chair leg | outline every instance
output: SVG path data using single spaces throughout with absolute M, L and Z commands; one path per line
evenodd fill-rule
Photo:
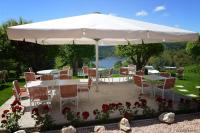
M 164 88 L 162 91 L 162 97 L 164 100 Z
M 141 86 L 142 92 L 143 95 L 144 93 L 143 86 L 142 88 Z
M 77 112 L 78 110 L 78 96 L 76 100 Z
M 62 113 L 62 100 L 60 98 L 60 113 Z

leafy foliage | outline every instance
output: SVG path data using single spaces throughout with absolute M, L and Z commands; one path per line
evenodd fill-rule
M 12 70 L 16 71 L 17 76 L 18 76 L 28 67 L 32 66 L 34 70 L 49 68 L 53 66 L 55 56 L 57 55 L 59 46 L 47 46 L 37 45 L 23 41 L 11 41 L 8 39 L 7 32 L 7 28 L 11 26 L 19 25 L 23 24 L 30 23 L 30 21 L 27 21 L 21 18 L 18 20 L 12 20 L 14 19 L 9 20 L 1 25 L 0 26 L 0 69 L 5 69 L 9 71 Z
M 21 103 L 17 100 L 15 100 L 11 105 L 11 110 L 4 110 L 4 111 L 2 115 L 3 120 L 1 121 L 2 125 L 0 126 L 6 128 L 6 130 L 10 133 L 12 133 L 20 129 L 19 122 L 18 122 L 21 117 L 24 113 L 23 110 L 23 106 L 21 106 Z
M 117 47 L 117 53 L 118 55 L 128 57 L 131 61 L 131 63 L 136 64 L 137 68 L 137 69 L 141 70 L 140 69 L 145 66 L 148 61 L 150 57 L 159 55 L 161 53 L 164 51 L 164 46 L 161 44 L 144 44 L 144 43 L 136 45 L 131 45 L 130 43 L 127 45 L 121 45 Z
M 36 121 L 35 126 L 36 127 L 40 129 L 41 131 L 46 130 L 47 130 L 53 127 L 54 123 L 54 121 L 49 113 L 50 113 L 50 107 L 49 109 L 48 105 L 42 105 L 38 106 L 39 107 L 33 109 L 32 112 L 31 117 Z
M 67 65 L 71 65 L 69 66 L 73 67 L 74 73 L 76 73 L 78 68 L 81 67 L 82 67 L 84 61 L 86 61 L 86 63 L 94 57 L 95 53 L 95 47 L 92 45 L 64 45 L 66 46 L 61 46 L 60 49 L 60 55 L 62 59 L 63 65 L 63 66 Z
M 188 53 L 194 57 L 196 60 L 199 55 L 200 57 L 200 41 L 196 42 L 188 42 L 187 45 L 186 49 L 187 53 Z

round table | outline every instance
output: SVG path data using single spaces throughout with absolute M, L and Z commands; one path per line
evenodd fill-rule
M 43 75 L 48 74 L 58 74 L 59 72 L 59 70 L 57 69 L 51 69 L 47 70 L 43 70 L 37 71 L 37 74 Z

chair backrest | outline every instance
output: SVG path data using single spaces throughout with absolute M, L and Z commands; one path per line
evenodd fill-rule
M 20 86 L 17 80 L 14 80 L 13 83 L 13 92 L 16 98 L 19 99 L 20 99 Z
M 171 74 L 166 72 L 160 72 L 160 76 L 165 77 L 167 78 L 171 76 Z
M 140 70 L 141 71 L 136 71 L 136 75 L 144 76 L 142 75 L 144 75 L 144 71 Z
M 88 72 L 88 76 L 91 77 L 96 77 L 96 70 L 94 69 L 89 69 Z
M 136 71 L 136 65 L 132 64 L 129 64 L 128 66 L 129 70 L 134 71 Z
M 66 79 L 72 79 L 72 77 L 67 74 L 60 74 L 59 77 L 59 79 L 63 80 Z
M 62 98 L 66 98 L 75 97 L 79 94 L 78 93 L 77 85 L 61 85 L 60 88 L 60 95 Z
M 82 70 L 85 75 L 88 75 L 88 68 L 89 70 L 88 66 L 84 66 L 83 65 Z
M 163 88 L 166 89 L 170 89 L 174 87 L 176 78 L 172 77 L 173 78 L 166 78 L 164 84 Z
M 35 73 L 33 72 L 26 72 L 24 73 L 25 79 L 26 82 L 31 81 L 35 81 L 36 80 L 35 75 Z
M 29 72 L 34 72 L 32 68 L 32 67 L 27 68 L 29 69 Z
M 53 80 L 54 79 L 53 75 L 47 74 L 43 75 L 40 77 L 40 79 L 45 81 L 46 80 Z
M 59 72 L 60 76 L 62 74 L 67 74 L 68 75 L 69 74 L 69 70 L 67 69 L 63 69 L 65 70 L 60 70 Z
M 121 67 L 120 70 L 120 74 L 123 75 L 128 75 L 129 71 L 128 72 L 128 68 L 125 68 Z
M 138 75 L 134 75 L 133 77 L 135 85 L 141 87 L 142 87 L 142 77 Z
M 48 88 L 46 87 L 30 87 L 32 88 L 28 88 L 29 93 L 30 97 L 30 99 L 35 100 L 48 100 L 49 97 L 48 92 Z

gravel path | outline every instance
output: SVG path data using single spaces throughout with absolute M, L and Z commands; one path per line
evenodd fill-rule
M 141 120 L 133 121 L 130 123 L 132 128 L 132 133 L 183 133 L 187 132 L 192 133 L 200 133 L 200 113 L 194 113 L 196 114 L 182 115 L 177 115 L 175 119 L 177 121 L 173 124 L 168 125 L 170 124 L 161 123 L 156 119 Z M 115 133 L 120 133 L 120 131 L 116 129 L 118 129 L 118 125 L 116 122 L 115 124 L 111 124 L 105 125 L 106 129 L 108 132 Z M 87 127 L 85 128 L 81 128 L 77 129 L 78 133 L 88 133 L 93 131 L 94 127 Z
M 131 133 L 200 133 L 200 113 L 196 113 L 194 114 L 178 115 L 175 117 L 175 121 L 177 121 L 173 124 L 169 124 L 161 123 L 157 120 L 159 119 L 154 119 L 138 120 L 130 122 L 132 129 Z M 104 125 L 107 131 L 102 133 L 123 133 L 118 130 L 118 123 L 113 123 L 115 124 L 108 124 Z M 90 126 L 92 127 L 87 127 L 77 128 L 77 133 L 89 133 L 93 132 L 94 128 L 94 126 Z M 60 133 L 60 131 L 51 131 L 49 132 L 45 132 L 48 133 Z

